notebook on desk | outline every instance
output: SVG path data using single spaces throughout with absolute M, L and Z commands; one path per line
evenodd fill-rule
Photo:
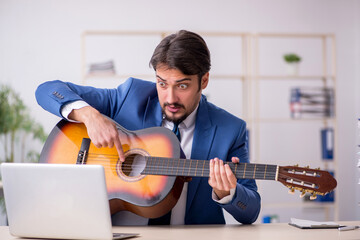
M 37 238 L 86 239 L 121 239 L 136 236 L 139 234 L 129 234 L 121 233 L 113 235 L 106 186 L 104 170 L 102 166 L 98 165 L 92 165 L 86 166 L 82 165 L 60 164 L 13 163 L 2 163 L 1 168 L 4 194 L 10 232 L 13 235 L 18 237 Z

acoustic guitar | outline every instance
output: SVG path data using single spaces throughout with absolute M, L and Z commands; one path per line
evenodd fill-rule
M 111 214 L 124 210 L 130 211 L 138 215 L 149 218 L 155 218 L 163 215 L 173 208 L 179 198 L 184 183 L 183 176 L 194 177 L 209 177 L 209 160 L 180 159 L 180 144 L 173 132 L 163 127 L 155 127 L 134 131 L 130 131 L 117 124 L 122 145 L 125 155 L 125 162 L 120 162 L 116 148 L 96 148 L 89 139 L 85 125 L 81 123 L 74 123 L 62 120 L 53 128 L 49 135 L 41 153 L 40 162 L 45 163 L 78 164 L 98 164 L 104 167 Z M 300 189 L 302 195 L 308 192 L 313 200 L 317 194 L 324 195 L 330 192 L 336 187 L 337 183 L 330 173 L 317 169 L 304 168 L 296 166 L 281 166 L 265 164 L 237 163 L 228 163 L 237 178 L 242 179 L 273 180 L 281 182 L 293 192 Z

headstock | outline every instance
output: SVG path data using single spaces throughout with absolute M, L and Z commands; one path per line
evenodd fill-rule
M 303 197 L 306 192 L 312 194 L 310 198 L 311 200 L 316 199 L 316 194 L 324 195 L 330 192 L 337 186 L 337 182 L 332 175 L 328 172 L 323 170 L 317 169 L 312 169 L 308 167 L 288 166 L 279 166 L 278 175 L 276 180 L 280 182 L 290 189 L 290 192 L 297 190 L 301 191 L 301 197 Z

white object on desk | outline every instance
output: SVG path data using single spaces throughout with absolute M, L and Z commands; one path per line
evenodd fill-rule
M 329 221 L 323 222 L 314 221 L 308 220 L 299 219 L 295 218 L 291 218 L 291 222 L 289 224 L 296 227 L 305 229 L 320 228 L 337 228 L 341 227 L 338 223 Z
M 342 226 L 344 227 L 339 227 L 338 230 L 341 231 L 346 231 L 358 229 L 360 226 Z

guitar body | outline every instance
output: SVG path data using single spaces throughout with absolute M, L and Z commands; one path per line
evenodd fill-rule
M 84 145 L 82 141 L 89 138 L 87 132 L 85 125 L 81 123 L 73 123 L 61 120 L 54 128 L 50 134 L 43 148 L 40 158 L 40 162 L 45 163 L 70 164 L 96 164 L 104 167 L 111 214 L 125 210 L 130 211 L 138 215 L 149 218 L 155 218 L 163 215 L 173 208 L 180 196 L 184 181 L 180 178 L 168 176 L 142 175 L 142 166 L 146 165 L 142 156 L 153 156 L 171 158 L 180 158 L 180 146 L 176 137 L 170 130 L 160 127 L 149 128 L 137 131 L 130 131 L 125 129 L 118 125 L 120 137 L 126 160 L 122 164 L 118 158 L 118 154 L 115 147 L 111 148 L 97 148 L 90 142 L 83 158 L 79 160 L 80 150 Z

